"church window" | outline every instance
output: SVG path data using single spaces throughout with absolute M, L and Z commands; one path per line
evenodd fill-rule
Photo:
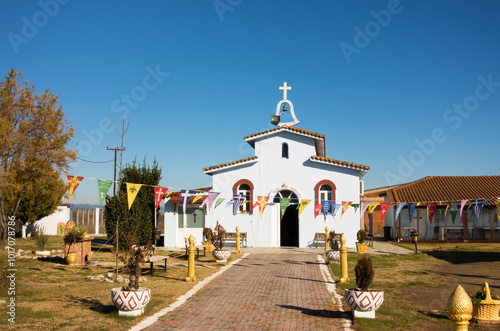
M 243 195 L 245 198 L 246 203 L 242 203 L 239 208 L 238 213 L 243 213 L 252 214 L 251 205 L 252 207 L 253 201 L 253 191 L 254 187 L 252 182 L 246 179 L 242 179 L 235 184 L 233 188 L 233 193 L 236 194 Z
M 320 204 L 322 200 L 323 201 L 332 201 L 332 203 L 336 203 L 336 186 L 332 181 L 328 180 L 322 180 L 316 184 L 315 189 L 316 199 L 316 203 Z
M 288 159 L 289 157 L 289 148 L 287 143 L 283 143 L 282 146 L 282 156 L 280 157 Z

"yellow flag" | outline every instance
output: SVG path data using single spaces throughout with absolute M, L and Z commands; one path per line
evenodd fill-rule
M 299 213 L 299 217 L 302 212 L 312 200 L 310 199 L 301 199 L 300 202 Z
M 500 198 L 497 198 L 495 201 L 497 212 L 497 219 L 500 223 Z
M 371 214 L 374 210 L 379 204 L 380 203 L 370 203 L 370 204 L 368 208 L 368 213 Z
M 192 204 L 193 204 L 198 200 L 202 198 L 202 196 L 195 196 L 193 199 Z
M 126 183 L 127 188 L 127 192 L 129 211 L 131 207 L 131 206 L 135 199 L 142 185 L 140 184 L 136 184 Z

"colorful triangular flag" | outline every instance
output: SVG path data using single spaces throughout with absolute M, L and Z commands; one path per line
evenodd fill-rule
M 291 198 L 280 198 L 280 219 L 282 218 L 291 200 Z
M 299 214 L 299 217 L 302 212 L 312 200 L 310 199 L 301 199 L 299 205 L 299 209 L 298 216 Z
M 320 202 L 319 204 L 315 204 L 314 211 L 314 218 L 316 218 L 321 210 L 322 209 L 322 205 Z
M 340 219 L 342 219 L 342 217 L 345 212 L 349 207 L 352 203 L 351 201 L 343 201 L 342 204 L 342 210 L 341 214 Z
M 369 215 L 370 214 L 373 213 L 374 209 L 380 204 L 378 203 L 370 203 L 368 210 Z
M 332 203 L 332 201 L 331 201 L 326 200 L 322 201 L 322 209 L 325 221 L 328 213 L 331 207 Z
M 140 184 L 126 183 L 127 190 L 128 206 L 129 211 L 131 207 L 131 206 L 133 203 L 142 185 L 143 184 Z
M 390 203 L 386 202 L 384 202 L 380 204 L 381 206 L 381 219 L 383 220 L 385 219 L 385 215 L 387 211 L 389 206 L 390 206 Z
M 168 188 L 166 187 L 159 187 L 155 186 L 154 188 L 155 198 L 155 205 L 156 209 L 154 210 L 157 210 L 161 201 L 165 196 L 167 194 Z
M 436 202 L 431 202 L 433 203 L 428 203 L 427 206 L 428 215 L 430 223 L 432 224 L 432 222 L 438 203 Z
M 340 204 L 332 204 L 332 214 L 335 219 L 335 217 L 336 215 L 341 208 L 343 206 Z
M 395 219 L 397 220 L 400 213 L 406 204 L 406 202 L 399 202 L 396 209 L 396 214 Z
M 104 180 L 98 179 L 98 189 L 99 195 L 100 205 L 102 205 L 112 184 L 113 184 L 113 181 L 109 180 Z
M 84 178 L 85 177 L 79 176 L 77 176 L 67 175 L 69 192 L 69 200 L 78 186 Z
M 218 207 L 225 199 L 226 198 L 218 198 L 215 204 L 214 209 Z
M 192 190 L 181 190 L 181 193 L 180 193 L 182 200 L 183 210 L 184 215 L 186 212 L 187 205 L 190 198 L 194 193 L 194 191 Z

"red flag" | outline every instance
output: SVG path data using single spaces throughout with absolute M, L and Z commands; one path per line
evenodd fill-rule
M 430 223 L 432 224 L 432 221 L 438 204 L 437 202 L 427 203 L 427 208 L 428 210 Z
M 385 203 L 385 202 L 380 204 L 381 206 L 381 217 L 383 221 L 385 219 L 385 215 L 387 211 L 389 206 L 390 206 L 390 203 Z
M 67 175 L 69 190 L 69 200 L 78 186 L 84 178 L 84 177 L 79 176 L 75 176 Z
M 262 218 L 262 215 L 265 208 L 270 197 L 258 196 L 258 200 L 255 202 L 252 208 L 252 211 L 258 204 L 259 206 L 260 218 Z
M 314 208 L 314 218 L 316 218 L 321 210 L 322 210 L 322 204 L 320 203 L 321 204 L 316 204 Z
M 155 197 L 155 202 L 156 210 L 157 210 L 161 201 L 165 196 L 167 194 L 168 188 L 166 187 L 156 187 L 155 185 L 154 189 Z

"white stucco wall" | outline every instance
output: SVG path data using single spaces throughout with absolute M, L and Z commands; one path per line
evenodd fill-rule
M 57 235 L 57 224 L 62 221 L 65 225 L 71 218 L 71 206 L 58 206 L 57 210 L 53 213 L 37 221 L 33 225 L 34 229 L 38 229 L 41 227 L 43 227 L 46 234 L 51 235 Z

